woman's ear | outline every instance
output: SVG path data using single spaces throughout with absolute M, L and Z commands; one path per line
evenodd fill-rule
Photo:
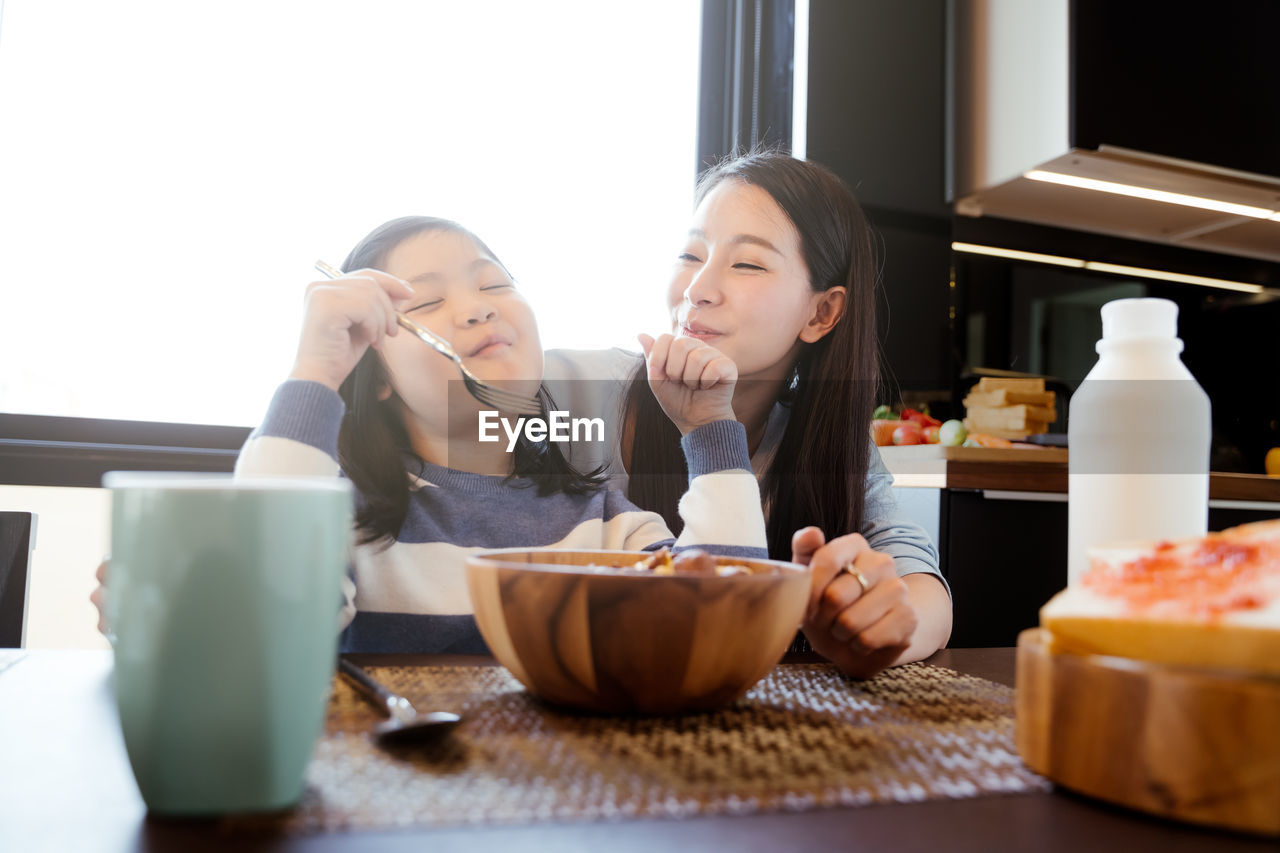
M 835 286 L 815 295 L 809 318 L 799 335 L 800 340 L 807 343 L 814 343 L 829 333 L 843 317 L 846 308 L 847 290 L 844 286 Z
M 379 388 L 377 395 L 378 402 L 384 402 L 392 396 L 393 390 L 390 384 L 385 381 Z

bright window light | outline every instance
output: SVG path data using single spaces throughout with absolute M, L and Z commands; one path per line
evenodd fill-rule
M 453 217 L 483 237 L 510 269 L 535 306 L 545 347 L 632 347 L 637 332 L 665 330 L 664 289 L 690 215 L 695 161 L 700 3 L 658 0 L 640 6 L 583 0 L 557 2 L 271 2 L 175 3 L 164 0 L 4 0 L 0 22 L 0 318 L 0 412 L 201 423 L 254 425 L 293 361 L 304 290 L 317 257 L 338 264 L 358 239 L 383 221 L 409 213 Z
M 792 125 L 791 134 L 791 152 L 796 158 L 804 159 L 806 155 L 807 137 L 808 71 L 809 22 L 810 0 L 794 0 L 793 81 Z

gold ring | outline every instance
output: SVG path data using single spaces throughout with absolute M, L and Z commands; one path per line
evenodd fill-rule
M 862 572 L 853 566 L 852 562 L 848 562 L 842 567 L 841 571 L 850 574 L 857 580 L 861 587 L 863 595 L 869 591 L 871 584 Z

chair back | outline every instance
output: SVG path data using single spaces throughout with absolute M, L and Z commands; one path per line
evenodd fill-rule
M 20 648 L 25 644 L 25 616 L 29 594 L 29 571 L 35 539 L 36 514 L 30 512 L 0 511 L 0 648 Z

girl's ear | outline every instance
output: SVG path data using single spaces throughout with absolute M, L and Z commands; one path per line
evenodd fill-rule
M 845 286 L 835 286 L 815 295 L 810 316 L 806 324 L 802 329 L 799 336 L 800 340 L 807 343 L 814 343 L 829 333 L 843 317 L 846 308 L 847 290 Z
M 384 382 L 380 387 L 377 393 L 377 398 L 381 403 L 387 400 L 393 395 L 393 390 L 388 382 Z

